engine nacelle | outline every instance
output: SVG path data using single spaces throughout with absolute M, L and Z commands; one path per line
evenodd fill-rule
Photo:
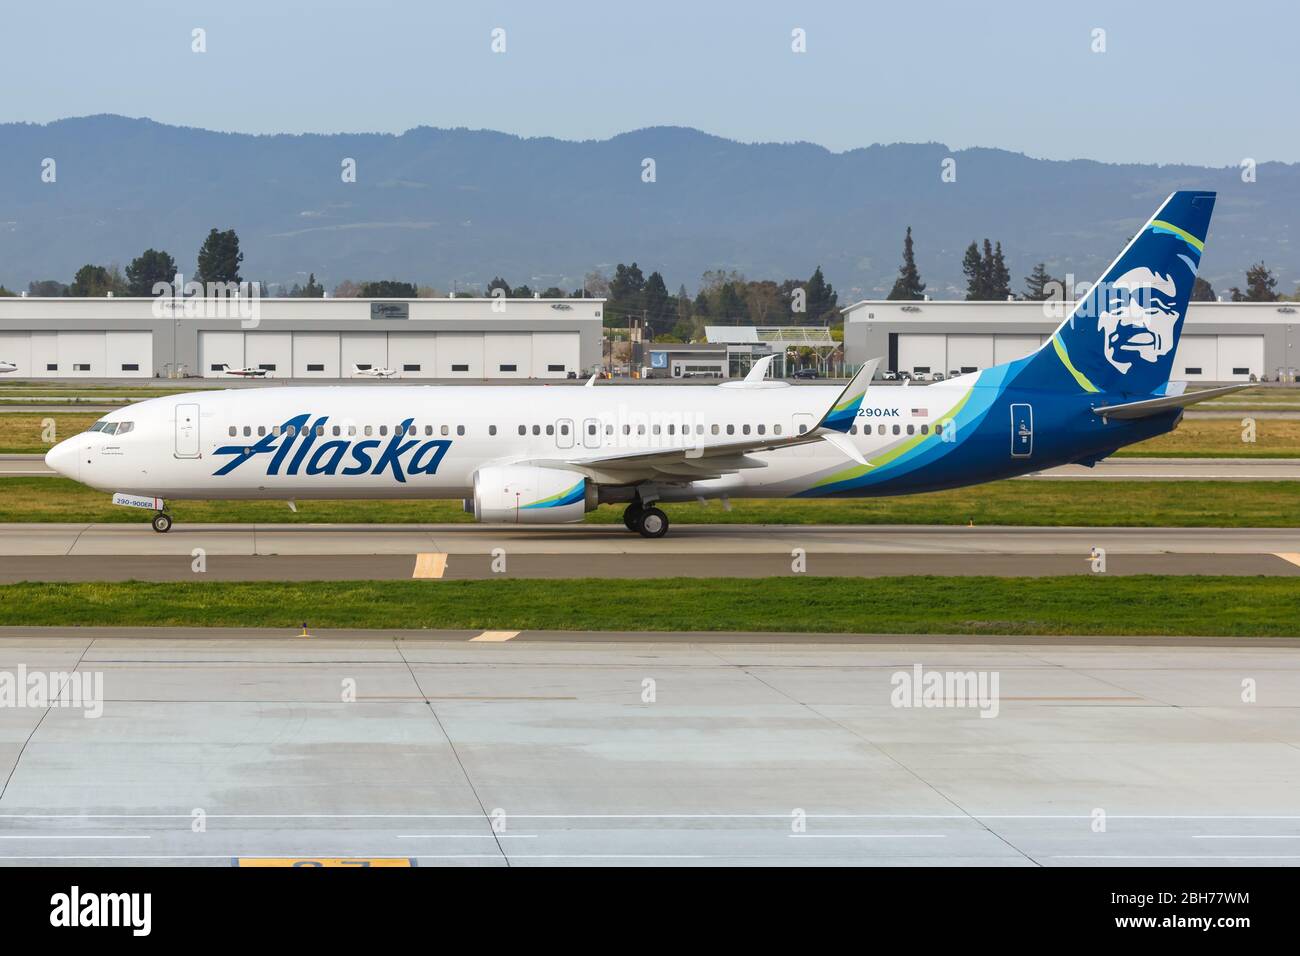
M 570 471 L 530 466 L 483 467 L 475 474 L 473 512 L 477 521 L 534 524 L 571 522 L 581 520 L 586 511 L 594 509 L 597 503 L 597 489 L 582 474 Z

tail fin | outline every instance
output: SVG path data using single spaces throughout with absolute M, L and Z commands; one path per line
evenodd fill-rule
M 1203 191 L 1178 191 L 1172 194 L 1135 236 L 1030 363 L 1031 367 L 1057 365 L 1085 391 L 1156 395 L 1169 380 L 1173 361 L 1204 246 L 1216 193 Z

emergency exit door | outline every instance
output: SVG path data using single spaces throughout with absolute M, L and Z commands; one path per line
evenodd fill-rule
M 1026 458 L 1032 456 L 1033 444 L 1033 421 L 1031 405 L 1026 403 L 1014 403 L 1010 405 L 1011 419 L 1011 457 Z
M 196 458 L 200 456 L 199 433 L 199 406 L 195 404 L 182 404 L 176 406 L 175 417 L 175 458 Z

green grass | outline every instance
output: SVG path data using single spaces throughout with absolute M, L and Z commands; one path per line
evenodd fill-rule
M 949 491 L 900 497 L 829 500 L 736 500 L 728 513 L 716 501 L 705 508 L 695 503 L 665 505 L 671 521 L 682 524 L 956 524 L 1045 526 L 1292 527 L 1300 523 L 1300 482 L 1150 481 L 1094 482 L 1042 479 L 1000 482 Z M 174 501 L 166 506 L 178 523 L 451 523 L 472 521 L 457 501 L 360 501 L 300 501 L 295 515 L 280 501 Z M 146 523 L 148 512 L 111 505 L 109 495 L 64 478 L 0 477 L 0 522 L 87 522 Z M 604 506 L 586 517 L 590 523 L 620 523 L 622 507 Z
M 792 576 L 766 579 L 682 578 L 647 581 L 601 579 L 259 583 L 205 582 L 166 583 L 25 583 L 0 586 L 4 625 L 89 626 L 297 627 L 304 620 L 313 628 L 444 628 L 598 630 L 726 630 L 842 633 L 1092 635 L 1293 636 L 1296 632 L 1295 582 L 1283 577 L 1138 576 L 1113 578 L 1084 575 L 1046 578 L 930 577 L 857 579 Z

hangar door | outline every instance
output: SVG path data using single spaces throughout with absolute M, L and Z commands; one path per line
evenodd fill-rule
M 904 333 L 898 335 L 898 370 L 913 373 L 932 374 L 937 371 L 946 374 L 948 370 L 946 352 L 947 336 L 943 334 L 920 334 Z

